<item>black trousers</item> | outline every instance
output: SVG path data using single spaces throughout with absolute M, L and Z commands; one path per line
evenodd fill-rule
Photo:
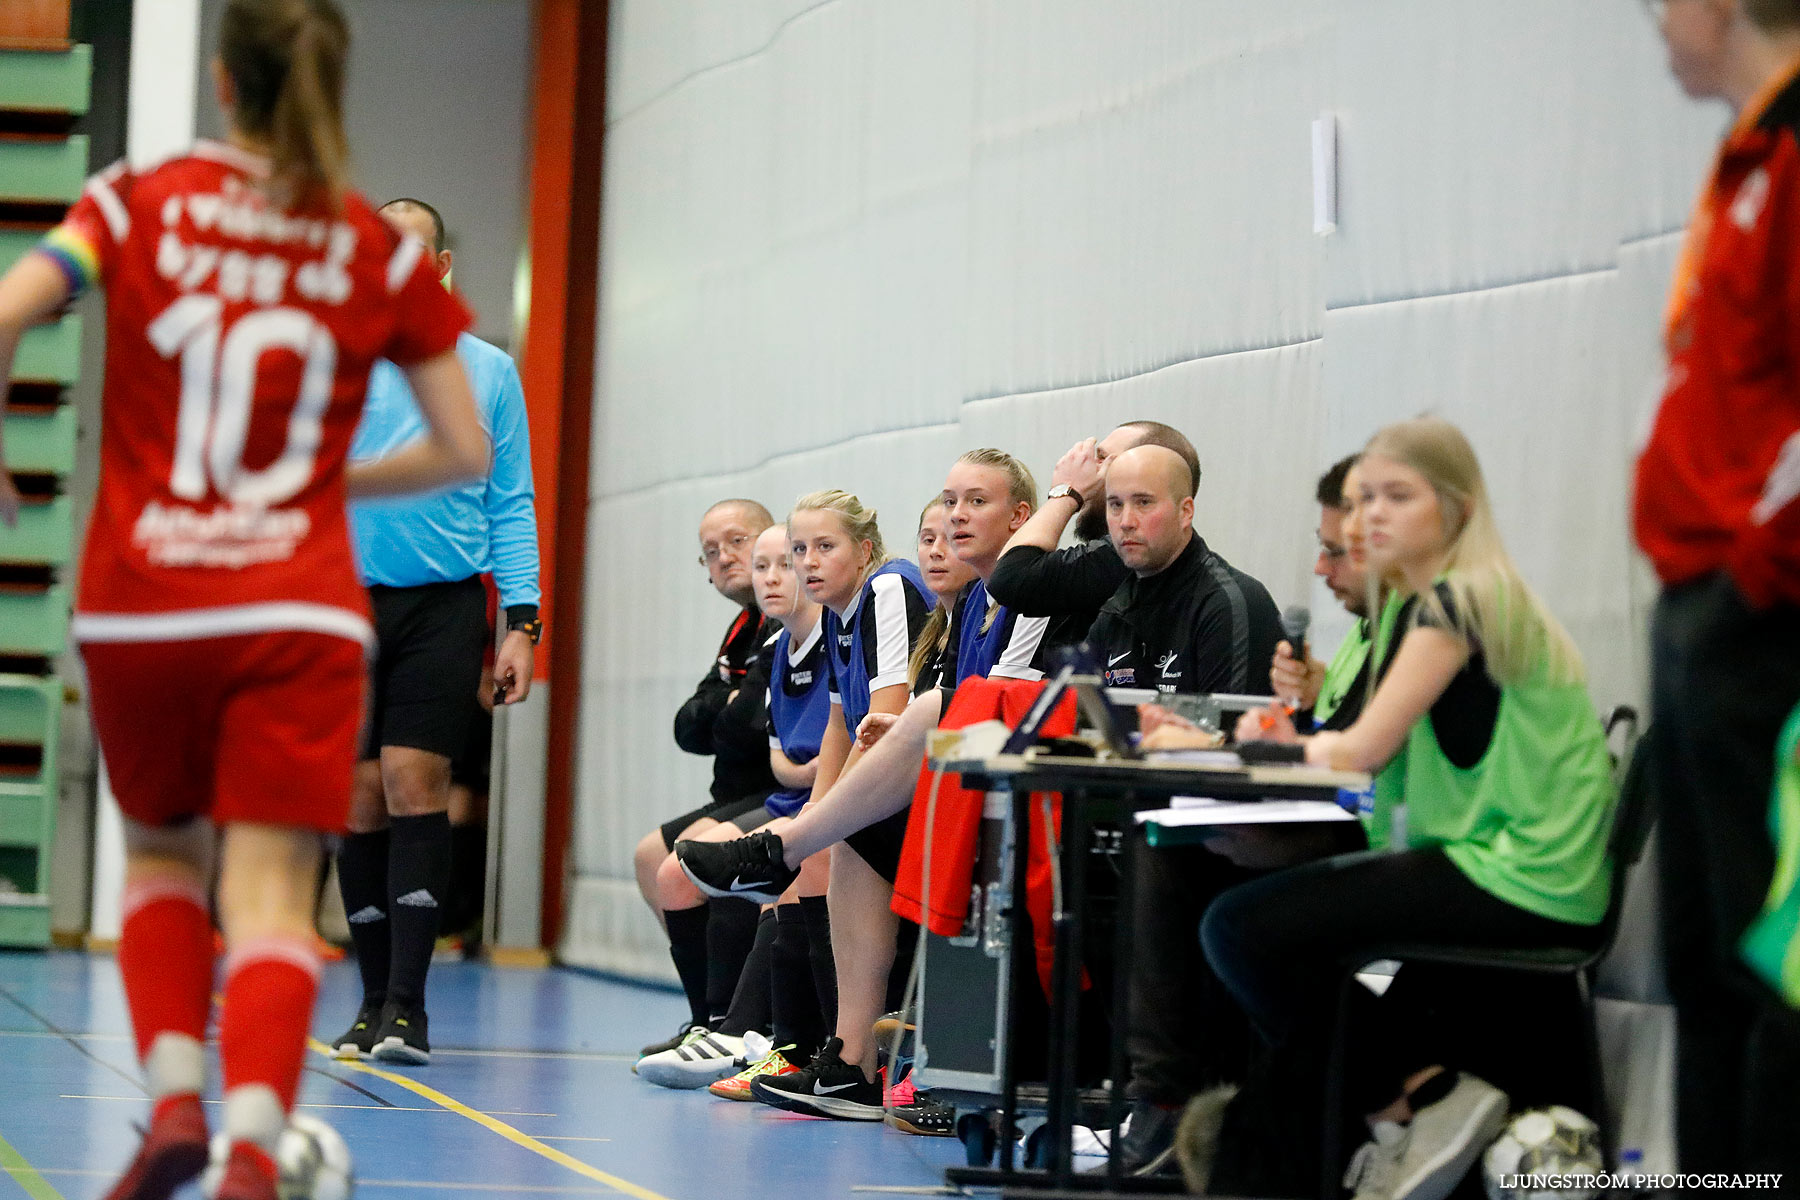
M 1652 628 L 1652 678 L 1663 936 L 1668 985 L 1676 1006 L 1678 1037 L 1676 1113 L 1680 1166 L 1683 1171 L 1785 1172 L 1784 1185 L 1800 1187 L 1800 1018 L 1748 972 L 1737 954 L 1737 942 L 1761 906 L 1773 874 L 1774 852 L 1767 824 L 1775 741 L 1782 722 L 1800 700 L 1800 606 L 1752 611 L 1727 575 L 1720 574 L 1666 590 L 1659 599 Z
M 1172 1106 L 1217 1083 L 1243 1081 L 1252 1039 L 1244 1013 L 1212 970 L 1195 939 L 1202 918 L 1213 901 L 1231 888 L 1266 873 L 1239 867 L 1202 846 L 1160 849 L 1139 848 L 1135 883 L 1127 1044 L 1131 1075 L 1127 1093 L 1134 1098 Z
M 1473 884 L 1439 849 L 1419 849 L 1396 853 L 1370 852 L 1342 855 L 1282 871 L 1234 888 L 1213 902 L 1200 929 L 1207 959 L 1263 1037 L 1245 1085 L 1228 1116 L 1214 1188 L 1223 1194 L 1311 1195 L 1319 1177 L 1322 1124 L 1379 1109 L 1398 1097 L 1408 1075 L 1433 1064 L 1470 1071 L 1500 1086 L 1522 1104 L 1552 1101 L 1581 1104 L 1579 1004 L 1568 981 L 1413 964 L 1404 966 L 1382 998 L 1353 986 L 1346 1114 L 1327 1114 L 1324 1105 L 1331 1035 L 1344 964 L 1373 948 L 1398 943 L 1510 947 L 1595 944 L 1599 929 L 1553 921 L 1500 900 Z
M 1208 962 L 1196 939 L 1201 922 L 1213 900 L 1237 886 L 1269 875 L 1269 870 L 1240 867 L 1203 846 L 1152 849 L 1140 846 L 1136 862 L 1127 1045 L 1131 1074 L 1127 1093 L 1134 1098 L 1173 1106 L 1218 1083 L 1241 1083 L 1246 1076 L 1254 1041 L 1245 1012 Z M 1318 847 L 1321 854 L 1342 853 L 1367 846 L 1359 825 L 1331 826 L 1332 835 Z

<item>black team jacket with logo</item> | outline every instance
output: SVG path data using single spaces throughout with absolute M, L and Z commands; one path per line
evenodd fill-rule
M 768 673 L 753 671 L 761 647 L 777 627 L 764 619 L 756 607 L 742 609 L 728 630 L 711 669 L 676 714 L 673 730 L 678 747 L 689 753 L 714 756 L 711 796 L 715 802 L 732 801 L 777 787 L 768 762 L 766 726 L 760 724 Z
M 1262 583 L 1231 566 L 1197 535 L 1166 569 L 1149 577 L 1128 576 L 1101 609 L 1087 636 L 1109 686 L 1155 689 L 1166 694 L 1223 692 L 1269 694 L 1270 668 L 1276 643 L 1282 637 L 1277 609 Z

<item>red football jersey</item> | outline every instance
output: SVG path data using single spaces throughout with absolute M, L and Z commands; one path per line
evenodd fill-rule
M 87 536 L 73 633 L 80 642 L 180 640 L 275 630 L 313 630 L 371 641 L 366 598 L 355 571 L 345 512 L 344 464 L 374 359 L 383 356 L 405 367 L 451 349 L 471 319 L 465 306 L 439 284 L 421 243 L 393 232 L 360 195 L 348 193 L 338 214 L 320 204 L 283 213 L 255 185 L 268 171 L 267 161 L 222 143 L 200 142 L 188 154 L 139 173 L 120 163 L 95 176 L 45 246 L 75 280 L 105 285 L 108 321 L 99 491 Z

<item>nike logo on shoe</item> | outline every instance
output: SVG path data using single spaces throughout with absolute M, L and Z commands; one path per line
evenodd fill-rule
M 764 888 L 772 884 L 774 880 L 752 881 L 745 881 L 738 875 L 729 886 L 729 890 L 733 892 L 741 892 Z
M 855 1087 L 855 1081 L 843 1084 L 829 1086 L 823 1085 L 822 1080 L 815 1080 L 813 1091 L 815 1095 L 826 1095 Z

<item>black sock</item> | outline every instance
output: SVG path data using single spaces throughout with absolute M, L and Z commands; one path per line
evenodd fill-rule
M 340 892 L 360 970 L 365 1003 L 379 1003 L 386 999 L 391 953 L 388 883 L 389 833 L 386 829 L 371 833 L 349 833 L 343 837 L 337 860 Z
M 776 1046 L 795 1046 L 789 1061 L 803 1061 L 822 1044 L 827 1035 L 810 962 L 806 922 L 800 904 L 786 904 L 775 909 L 777 928 L 771 956 L 771 1012 L 772 1036 Z
M 728 1011 L 718 1029 L 721 1034 L 740 1037 L 751 1030 L 766 1034 L 770 1029 L 771 1006 L 770 981 L 772 952 L 777 930 L 774 909 L 766 909 L 760 913 L 751 951 L 745 961 Z
M 690 1024 L 706 1024 L 708 1019 L 706 999 L 708 909 L 713 905 L 706 903 L 692 908 L 665 911 L 664 915 L 670 943 L 670 954 L 690 1008 Z
M 896 952 L 889 974 L 885 999 L 885 1012 L 894 1012 L 903 1009 L 906 988 L 909 980 L 917 948 L 920 927 L 912 921 L 901 918 L 898 922 L 896 938 Z
M 448 898 L 444 911 L 443 929 L 450 933 L 465 933 L 478 925 L 483 911 L 487 828 L 484 822 L 451 824 L 451 873 Z
M 837 1019 L 837 990 L 834 955 L 831 944 L 831 930 L 827 896 L 801 896 L 800 903 L 806 923 L 809 958 L 818 1000 L 827 1031 L 835 1031 Z
M 729 1009 L 746 961 L 755 943 L 760 909 L 754 902 L 730 899 L 717 899 L 707 905 L 709 913 L 707 930 L 706 953 L 708 1023 L 717 1029 Z
M 437 937 L 442 900 L 447 894 L 450 871 L 450 828 L 446 813 L 392 818 L 388 878 L 392 948 L 388 994 L 389 1000 L 418 1007 L 424 1003 L 426 977 Z

